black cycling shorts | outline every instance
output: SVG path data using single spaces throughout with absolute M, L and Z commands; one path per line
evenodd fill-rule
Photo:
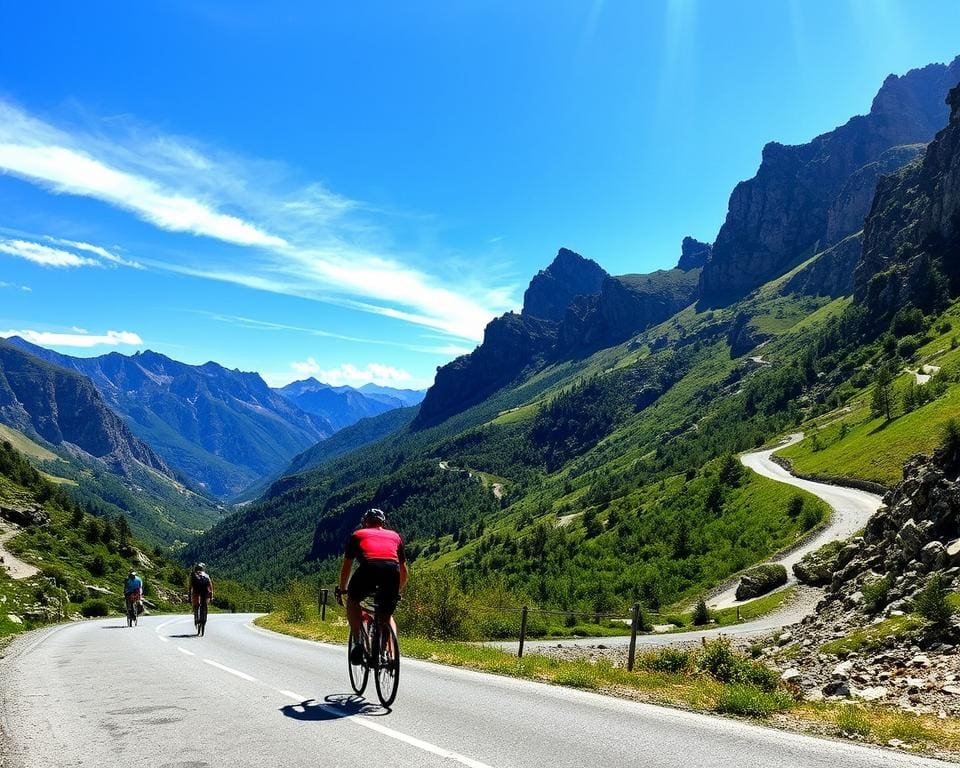
M 349 597 L 358 602 L 363 600 L 371 595 L 375 595 L 375 601 L 379 610 L 392 614 L 395 610 L 399 601 L 400 583 L 400 565 L 397 561 L 377 560 L 372 560 L 361 563 L 351 578 L 347 590 Z

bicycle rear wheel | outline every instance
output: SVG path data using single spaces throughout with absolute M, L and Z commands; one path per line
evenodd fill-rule
M 353 631 L 351 630 L 348 642 L 348 669 L 351 686 L 357 695 L 361 695 L 364 691 L 367 683 L 370 670 L 364 660 L 359 665 L 352 662 L 351 655 L 355 645 L 362 645 L 362 640 L 356 637 Z
M 201 602 L 198 608 L 198 622 L 197 620 L 198 634 L 202 637 L 205 633 L 205 626 L 207 622 L 208 607 L 205 602 Z
M 400 672 L 400 651 L 397 635 L 391 624 L 385 629 L 381 627 L 376 636 L 376 643 L 378 647 L 374 649 L 375 669 L 375 685 L 379 699 L 384 707 L 389 707 L 395 699 L 398 688 Z

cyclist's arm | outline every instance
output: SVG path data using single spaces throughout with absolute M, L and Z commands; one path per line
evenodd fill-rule
M 342 563 L 339 582 L 339 588 L 342 593 L 346 591 L 353 563 L 353 558 L 345 556 Z
M 405 554 L 404 544 L 401 538 L 398 544 L 398 548 L 397 552 L 400 569 L 400 577 L 399 586 L 401 591 L 403 590 L 408 576 L 408 571 Z
M 400 562 L 400 590 L 403 591 L 408 575 L 408 568 L 406 562 Z

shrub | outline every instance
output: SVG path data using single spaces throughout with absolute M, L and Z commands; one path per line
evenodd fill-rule
M 453 574 L 447 570 L 432 572 L 422 572 L 412 575 L 407 584 L 404 597 L 398 608 L 397 619 L 406 631 L 433 639 L 453 639 L 468 640 L 474 637 L 476 623 L 471 620 L 469 600 L 457 584 Z
M 703 598 L 700 598 L 695 607 L 692 616 L 692 623 L 696 626 L 702 626 L 708 624 L 712 618 L 709 610 Z
M 107 565 L 104 557 L 101 553 L 97 553 L 90 561 L 87 566 L 88 571 L 95 576 L 102 576 L 105 574 Z
M 729 640 L 721 637 L 705 645 L 698 660 L 697 667 L 700 671 L 706 672 L 719 681 L 726 683 L 739 683 L 751 686 L 766 692 L 773 692 L 778 688 L 779 677 L 776 671 L 759 662 L 754 661 L 734 651 Z
M 308 608 L 315 598 L 315 591 L 305 582 L 301 580 L 296 580 L 291 582 L 278 598 L 278 608 L 287 623 L 301 623 L 306 621 Z
M 792 702 L 790 696 L 784 692 L 780 691 L 767 692 L 748 684 L 737 684 L 726 685 L 717 700 L 716 711 L 723 713 L 762 718 L 768 717 L 774 713 L 788 708 Z
M 915 597 L 915 606 L 918 613 L 936 628 L 944 628 L 949 622 L 955 611 L 954 607 L 947 601 L 948 591 L 944 586 L 941 573 L 934 573 L 929 578 L 925 586 Z
M 649 671 L 677 673 L 690 670 L 694 654 L 685 650 L 666 647 L 658 650 L 641 655 L 638 659 L 638 666 Z
M 889 575 L 884 577 L 865 583 L 861 590 L 864 597 L 864 602 L 865 606 L 869 612 L 876 612 L 887 605 L 889 591 L 893 581 Z
M 81 605 L 80 610 L 81 615 L 88 618 L 95 617 L 103 617 L 109 614 L 109 607 L 106 600 L 98 598 L 87 600 Z

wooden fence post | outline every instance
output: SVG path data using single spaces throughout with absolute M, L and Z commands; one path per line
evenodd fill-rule
M 639 627 L 640 604 L 635 602 L 632 611 L 631 634 L 627 667 L 628 671 L 632 672 L 634 668 L 636 647 L 636 640 Z
M 528 610 L 528 606 L 523 606 L 522 611 L 520 635 L 518 653 L 518 658 L 522 658 L 523 654 L 526 630 L 527 626 Z
M 328 600 L 328 589 L 325 588 L 321 590 L 321 603 L 320 605 L 321 621 L 325 621 L 325 617 Z

